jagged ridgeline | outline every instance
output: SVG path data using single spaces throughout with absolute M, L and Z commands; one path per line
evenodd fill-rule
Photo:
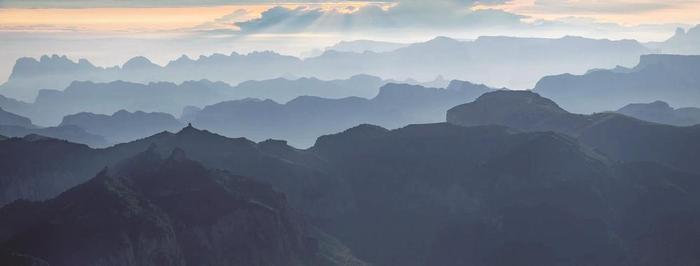
M 16 201 L 0 209 L 1 246 L 7 258 L 48 261 L 56 265 L 93 264 L 123 265 L 165 261 L 169 264 L 261 265 L 316 264 L 318 259 L 331 265 L 357 265 L 363 261 L 379 265 L 554 265 L 560 264 L 627 265 L 691 264 L 699 258 L 694 242 L 700 239 L 695 233 L 700 222 L 698 200 L 699 176 L 656 162 L 621 162 L 578 142 L 573 137 L 553 132 L 522 132 L 502 126 L 462 126 L 442 123 L 410 126 L 394 130 L 364 124 L 338 134 L 323 136 L 308 150 L 296 150 L 282 141 L 254 142 L 220 136 L 188 126 L 176 134 L 165 133 L 100 151 L 77 145 L 93 158 L 111 158 L 111 162 L 84 162 L 80 169 L 94 168 L 93 174 L 85 175 L 79 185 L 45 202 Z M 33 150 L 46 150 L 44 140 L 10 139 L 0 144 L 35 145 Z M 37 184 L 60 182 L 47 176 L 35 179 Z M 73 156 L 61 156 L 69 166 Z M 101 232 L 107 224 L 110 232 Z
M 42 202 L 17 201 L 0 210 L 0 239 L 3 243 L 0 260 L 16 262 L 23 259 L 29 265 L 46 263 L 50 265 L 334 265 L 338 262 L 360 265 L 364 264 L 347 253 L 347 249 L 302 220 L 288 206 L 284 195 L 259 182 L 222 171 L 206 169 L 200 164 L 187 158 L 183 150 L 175 148 L 168 157 L 163 159 L 152 145 L 148 150 L 100 172 L 92 179 L 65 192 L 53 199 Z
M 140 55 L 112 68 L 57 55 L 18 59 L 0 95 L 0 265 L 98 265 L 383 266 L 514 266 L 683 266 L 700 265 L 700 61 L 699 55 L 653 54 L 668 51 L 686 54 L 698 53 L 700 27 L 679 31 L 668 41 L 655 43 L 575 37 L 547 38 L 481 37 L 471 41 L 440 37 L 414 44 L 371 41 L 343 42 L 305 58 L 266 52 L 179 58 L 161 66 Z M 348 14 L 334 10 L 340 18 L 372 9 L 383 14 L 409 2 L 424 7 L 416 1 L 399 1 L 382 10 L 370 3 Z M 500 13 L 485 1 L 472 1 L 468 16 Z M 258 20 L 286 11 L 314 14 L 326 10 L 278 8 L 265 11 Z M 234 25 L 250 28 L 252 22 Z
M 118 66 L 110 67 L 96 66 L 84 59 L 74 61 L 64 56 L 44 56 L 38 59 L 22 58 L 17 61 L 8 82 L 0 86 L 0 94 L 26 101 L 32 101 L 42 89 L 62 90 L 75 80 L 101 82 L 109 82 L 119 80 L 142 83 L 166 81 L 180 83 L 187 81 L 205 79 L 235 84 L 251 80 L 267 80 L 285 76 L 312 77 L 329 80 L 348 77 L 362 73 L 392 79 L 402 80 L 408 78 L 419 80 L 430 80 L 440 75 L 452 78 L 489 84 L 493 86 L 520 89 L 530 88 L 543 76 L 561 73 L 583 73 L 588 69 L 613 67 L 617 65 L 633 65 L 640 55 L 652 53 L 653 50 L 634 40 L 609 41 L 570 36 L 554 39 L 540 38 L 493 37 L 485 36 L 472 41 L 462 41 L 445 37 L 438 37 L 428 41 L 412 44 L 392 50 L 380 52 L 359 52 L 329 50 L 318 56 L 305 59 L 268 52 L 255 52 L 248 54 L 214 54 L 193 59 L 183 56 L 162 66 L 153 63 L 145 57 L 136 57 Z
M 463 81 L 451 81 L 446 88 L 433 88 L 416 85 L 392 83 L 379 86 L 387 81 L 367 76 L 357 76 L 347 80 L 323 81 L 312 79 L 287 80 L 283 79 L 257 82 L 246 82 L 234 88 L 226 85 L 220 89 L 209 86 L 217 84 L 205 81 L 183 83 L 177 86 L 169 83 L 140 84 L 123 82 L 101 84 L 88 82 L 74 83 L 64 91 L 43 92 L 35 103 L 26 105 L 13 111 L 38 119 L 43 124 L 58 124 L 58 126 L 45 129 L 31 129 L 14 126 L 10 128 L 0 128 L 0 135 L 21 136 L 32 133 L 100 147 L 141 139 L 162 131 L 177 131 L 184 122 L 190 122 L 200 127 L 229 136 L 243 136 L 259 141 L 271 138 L 288 140 L 295 147 L 309 147 L 321 135 L 334 133 L 362 123 L 370 123 L 392 128 L 414 123 L 439 122 L 444 120 L 444 112 L 455 105 L 472 100 L 485 92 L 494 90 L 486 86 Z M 314 89 L 329 93 L 344 91 L 342 95 L 352 94 L 355 88 L 364 88 L 374 91 L 371 98 L 352 97 L 326 98 L 315 96 L 298 96 L 283 104 L 275 101 L 249 98 L 234 100 L 225 100 L 227 95 L 236 94 L 265 96 L 292 90 L 292 94 L 305 95 L 304 91 L 321 96 L 325 93 L 311 93 Z M 75 134 L 59 134 L 69 129 Z M 179 121 L 172 113 L 181 114 Z M 123 109 L 146 110 L 132 112 Z

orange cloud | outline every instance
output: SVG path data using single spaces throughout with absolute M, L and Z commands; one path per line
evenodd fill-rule
M 42 9 L 6 8 L 0 8 L 0 30 L 37 31 L 68 30 L 99 31 L 136 31 L 141 32 L 186 29 L 210 24 L 237 11 L 243 11 L 245 15 L 239 18 L 243 20 L 259 17 L 260 13 L 276 5 L 264 4 L 257 5 L 237 5 L 194 7 L 148 8 L 101 8 L 59 9 L 52 8 Z M 293 4 L 279 4 L 289 8 L 295 8 L 301 5 L 324 9 L 348 10 L 365 5 L 365 2 L 351 2 L 347 3 Z
M 594 19 L 600 22 L 609 22 L 628 26 L 646 24 L 683 23 L 690 24 L 700 23 L 700 1 L 692 0 L 669 0 L 665 1 L 651 0 L 609 0 L 605 1 L 593 0 L 513 0 L 504 4 L 498 5 L 479 5 L 474 9 L 494 8 L 530 17 L 529 20 L 552 20 L 569 17 L 582 17 Z

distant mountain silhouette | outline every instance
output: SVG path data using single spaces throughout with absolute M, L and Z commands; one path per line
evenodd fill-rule
M 679 126 L 688 126 L 700 124 L 700 108 L 688 107 L 675 109 L 665 102 L 661 101 L 656 101 L 649 103 L 643 103 L 629 104 L 618 110 L 615 112 L 642 120 L 658 123 Z
M 426 80 L 441 75 L 454 79 L 468 80 L 493 86 L 520 89 L 530 88 L 543 76 L 564 72 L 583 73 L 590 68 L 611 67 L 618 65 L 633 65 L 640 54 L 646 54 L 651 51 L 636 41 L 621 41 L 595 40 L 577 37 L 566 37 L 558 39 L 502 37 L 481 37 L 473 41 L 461 41 L 445 37 L 439 37 L 426 42 L 413 44 L 385 53 L 359 53 L 327 51 L 320 56 L 304 60 L 306 69 L 313 73 L 306 76 L 326 77 L 340 72 L 363 73 L 394 79 L 412 78 L 420 80 Z M 561 58 L 577 58 L 572 61 Z M 533 64 L 539 67 L 532 68 Z
M 313 78 L 302 78 L 291 80 L 281 78 L 269 80 L 243 82 L 236 87 L 220 82 L 211 82 L 207 80 L 189 81 L 178 84 L 162 82 L 143 84 L 119 81 L 107 83 L 81 82 L 73 82 L 64 90 L 41 90 L 33 105 L 7 98 L 3 101 L 0 97 L 0 106 L 8 110 L 31 118 L 39 125 L 57 125 L 63 116 L 83 112 L 89 112 L 99 114 L 111 114 L 120 110 L 152 112 L 164 112 L 179 116 L 184 107 L 209 105 L 226 100 L 249 98 L 254 97 L 285 102 L 302 95 L 335 98 L 354 96 L 374 97 L 378 92 L 378 88 L 389 82 L 372 76 L 359 75 L 343 80 L 332 80 L 326 81 Z
M 50 127 L 42 128 L 34 125 L 30 119 L 4 110 L 0 106 L 0 134 L 10 137 L 24 137 L 28 135 L 39 135 L 47 137 L 66 140 L 77 143 L 86 144 L 95 147 L 103 147 L 108 144 L 104 137 L 86 132 L 83 128 L 73 125 L 62 125 L 55 127 Z
M 342 41 L 332 46 L 325 48 L 325 50 L 332 50 L 342 52 L 347 52 L 360 53 L 371 52 L 378 53 L 394 51 L 394 50 L 408 46 L 410 44 L 387 42 L 376 41 L 370 40 L 357 40 L 353 41 Z
M 700 56 L 664 55 L 644 55 L 637 66 L 624 72 L 614 70 L 608 71 L 598 70 L 581 76 L 567 74 L 545 77 L 539 81 L 534 91 L 555 101 L 568 110 L 579 113 L 589 113 L 614 110 L 631 102 L 648 102 L 660 100 L 675 106 L 700 107 L 700 88 L 696 85 L 700 83 Z
M 309 147 L 319 136 L 340 131 L 359 124 L 368 123 L 394 128 L 414 123 L 425 123 L 442 121 L 446 110 L 455 105 L 475 98 L 493 89 L 483 86 L 461 81 L 454 81 L 445 89 L 427 88 L 422 86 L 401 84 L 389 84 L 382 87 L 376 97 L 369 99 L 354 97 L 339 99 L 332 99 L 304 96 L 283 104 L 268 100 L 249 99 L 224 102 L 207 106 L 193 116 L 192 123 L 199 127 L 205 128 L 229 136 L 244 136 L 259 141 L 270 138 L 287 140 L 295 147 Z
M 418 80 L 429 80 L 440 75 L 453 79 L 469 80 L 494 86 L 521 89 L 531 88 L 541 76 L 563 73 L 581 73 L 594 68 L 609 68 L 619 65 L 629 66 L 635 63 L 640 55 L 653 52 L 636 41 L 626 40 L 620 41 L 598 40 L 567 36 L 557 39 L 502 37 L 481 37 L 473 41 L 460 41 L 443 37 L 380 53 L 370 52 L 359 53 L 344 51 L 328 50 L 316 57 L 304 59 L 267 52 L 256 52 L 244 55 L 233 53 L 229 55 L 215 54 L 194 59 L 184 56 L 170 62 L 164 66 L 157 66 L 144 57 L 137 57 L 128 61 L 120 67 L 99 68 L 84 60 L 74 62 L 63 56 L 44 56 L 39 59 L 23 58 L 18 60 L 8 81 L 0 87 L 0 94 L 26 101 L 32 101 L 41 89 L 61 90 L 75 81 L 109 82 L 119 80 L 143 83 L 162 81 L 179 83 L 184 81 L 205 79 L 236 84 L 249 80 L 264 80 L 288 76 L 311 77 L 328 80 L 348 77 L 363 73 L 393 80 L 404 80 L 410 78 Z
M 0 108 L 3 108 L 3 110 L 17 114 L 27 117 L 33 113 L 33 106 L 29 103 L 20 101 L 0 95 Z
M 96 67 L 84 59 L 74 62 L 64 56 L 43 56 L 38 60 L 31 58 L 24 58 L 18 59 L 7 82 L 0 87 L 0 94 L 28 101 L 33 100 L 41 89 L 62 90 L 75 81 L 110 82 L 119 80 L 142 83 L 166 81 L 179 83 L 191 80 L 207 79 L 235 84 L 245 80 L 254 80 L 267 79 L 279 77 L 274 71 L 266 71 L 277 69 L 290 69 L 300 61 L 299 59 L 270 52 L 257 52 L 246 55 L 241 55 L 234 53 L 230 55 L 215 54 L 207 57 L 203 56 L 196 60 L 183 56 L 163 67 L 155 65 L 142 56 L 129 60 L 121 67 L 116 66 L 108 68 Z
M 681 28 L 677 29 L 675 34 L 669 39 L 663 42 L 659 43 L 654 43 L 650 46 L 658 49 L 665 53 L 678 54 L 694 55 L 700 54 L 700 24 L 694 27 L 687 30 L 687 31 Z
M 569 113 L 550 100 L 532 92 L 524 91 L 499 91 L 482 95 L 476 101 L 452 108 L 447 113 L 447 121 L 453 124 L 465 126 L 494 125 L 502 125 L 525 131 L 552 131 L 564 133 L 574 137 L 583 143 L 595 148 L 613 159 L 631 162 L 636 161 L 651 161 L 674 167 L 681 170 L 700 173 L 699 158 L 693 155 L 700 149 L 700 126 L 686 127 L 677 127 L 652 123 L 614 113 L 602 113 L 591 115 L 585 115 Z
M 363 263 L 346 254 L 346 249 L 306 224 L 287 204 L 284 195 L 248 178 L 232 175 L 226 172 L 206 169 L 200 164 L 187 158 L 183 150 L 175 149 L 167 159 L 162 159 L 158 153 L 149 149 L 109 170 L 105 169 L 91 180 L 72 189 L 51 200 L 43 202 L 18 201 L 0 209 L 0 245 L 4 251 L 40 259 L 53 265 L 154 265 L 158 264 L 177 265 L 341 265 L 332 259 L 341 259 L 359 265 Z
M 314 78 L 301 78 L 293 80 L 282 78 L 260 81 L 249 81 L 243 82 L 231 89 L 227 95 L 232 99 L 251 98 L 270 99 L 279 102 L 286 102 L 300 96 L 313 96 L 327 98 L 340 98 L 352 96 L 363 97 L 368 98 L 376 96 L 378 92 L 378 88 L 386 84 L 387 82 L 378 77 L 366 75 L 357 75 L 345 80 L 341 79 L 325 81 Z
M 225 92 L 232 88 L 225 83 L 202 80 L 187 82 L 177 85 L 173 83 L 162 82 L 146 84 L 142 84 L 118 81 L 108 83 L 74 82 L 63 91 L 55 90 L 42 90 L 33 104 L 33 120 L 40 124 L 58 124 L 64 116 L 84 112 L 88 112 L 100 114 L 111 114 L 120 110 L 152 112 L 164 112 L 172 114 L 179 114 L 183 107 L 189 105 L 202 105 L 215 103 L 225 97 Z
M 163 131 L 176 131 L 184 127 L 176 118 L 169 114 L 163 113 L 147 113 L 139 111 L 132 113 L 124 110 L 120 110 L 112 115 L 101 115 L 89 113 L 80 113 L 64 117 L 60 126 L 66 126 L 73 125 L 84 129 L 88 132 L 103 136 L 111 143 L 117 144 L 132 141 L 150 136 Z
M 85 144 L 94 147 L 104 147 L 108 145 L 107 141 L 104 137 L 86 132 L 85 130 L 79 127 L 71 125 L 54 127 L 38 128 L 33 127 L 29 128 L 17 126 L 8 126 L 0 125 L 0 134 L 9 137 L 24 137 L 28 135 L 38 135 L 46 137 L 69 141 L 71 142 Z
M 23 127 L 28 128 L 33 128 L 35 127 L 32 123 L 30 119 L 4 110 L 0 106 L 0 125 L 15 126 Z
M 321 137 L 311 150 L 329 162 L 337 173 L 348 181 L 355 199 L 355 208 L 334 220 L 324 229 L 346 243 L 361 258 L 379 265 L 559 265 L 593 264 L 598 265 L 646 265 L 691 263 L 697 259 L 697 248 L 692 243 L 700 238 L 696 233 L 699 216 L 696 191 L 700 188 L 697 175 L 683 174 L 653 163 L 631 163 L 619 164 L 563 135 L 551 132 L 533 133 L 518 133 L 504 127 L 490 126 L 464 128 L 448 124 L 414 125 L 391 131 L 375 126 L 363 125 L 338 134 Z M 683 232 L 688 238 L 677 237 Z

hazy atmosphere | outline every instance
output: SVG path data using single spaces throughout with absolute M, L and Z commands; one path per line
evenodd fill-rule
M 134 56 L 144 55 L 161 66 L 183 54 L 193 57 L 221 53 L 273 50 L 286 55 L 309 57 L 338 42 L 364 39 L 402 43 L 423 42 L 438 36 L 445 36 L 462 40 L 473 40 L 480 36 L 561 37 L 568 35 L 610 40 L 633 39 L 643 42 L 663 41 L 671 37 L 678 27 L 687 29 L 700 22 L 700 2 L 692 0 L 664 1 L 619 0 L 603 1 L 547 1 L 543 0 L 481 1 L 448 0 L 430 1 L 288 1 L 118 1 L 114 0 L 76 1 L 0 0 L 0 47 L 3 51 L 0 60 L 0 79 L 8 77 L 16 58 L 27 56 L 36 57 L 46 54 L 66 55 L 74 59 L 85 58 L 97 65 L 107 67 L 121 64 Z
M 0 0 L 0 265 L 169 265 L 362 266 L 366 265 L 563 266 L 585 265 L 618 266 L 700 265 L 700 0 L 412 0 L 372 1 L 72 0 Z

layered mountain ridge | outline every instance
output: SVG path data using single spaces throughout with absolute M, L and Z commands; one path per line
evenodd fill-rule
M 690 126 L 700 124 L 700 108 L 692 107 L 678 108 L 676 109 L 672 107 L 667 103 L 662 101 L 655 101 L 650 103 L 642 103 L 630 104 L 623 107 L 616 111 L 618 113 L 637 118 L 642 120 L 664 124 L 679 126 Z
M 191 265 L 338 265 L 326 258 L 353 259 L 319 249 L 321 239 L 314 237 L 317 233 L 296 216 L 286 203 L 283 195 L 264 185 L 243 177 L 233 176 L 225 172 L 208 170 L 198 163 L 188 159 L 182 150 L 176 148 L 167 159 L 162 159 L 152 148 L 118 164 L 116 168 L 101 171 L 97 176 L 49 201 L 41 202 L 15 202 L 0 210 L 1 237 L 2 249 L 12 253 L 36 257 L 53 265 L 123 265 L 146 264 Z M 361 265 L 361 261 L 355 260 L 356 265 Z
M 0 86 L 0 94 L 30 102 L 41 89 L 64 89 L 74 80 L 101 82 L 120 80 L 142 83 L 160 81 L 180 82 L 205 79 L 236 84 L 248 80 L 272 79 L 288 75 L 314 77 L 322 79 L 335 79 L 364 73 L 388 79 L 401 80 L 408 79 L 429 80 L 440 75 L 453 79 L 469 80 L 494 86 L 520 89 L 531 88 L 540 77 L 560 73 L 583 73 L 588 69 L 613 67 L 617 65 L 633 65 L 639 55 L 650 53 L 649 49 L 635 41 L 617 41 L 588 39 L 577 37 L 565 37 L 557 39 L 500 37 L 483 37 L 473 41 L 460 41 L 444 37 L 425 42 L 413 44 L 393 50 L 378 53 L 368 52 L 358 53 L 329 50 L 319 56 L 304 59 L 267 52 L 256 52 L 244 55 L 233 53 L 229 55 L 215 54 L 194 59 L 184 56 L 170 62 L 164 66 L 159 66 L 142 57 L 133 58 L 121 67 L 95 67 L 86 60 L 73 62 L 62 56 L 44 56 L 39 59 L 23 58 L 18 61 L 8 82 Z M 525 68 L 532 65 L 539 65 L 537 69 Z M 504 74 L 510 78 L 503 80 Z
M 497 91 L 482 95 L 476 101 L 451 108 L 447 114 L 447 122 L 463 126 L 494 125 L 502 125 L 525 131 L 553 131 L 567 134 L 617 160 L 626 161 L 652 161 L 671 166 L 681 170 L 700 173 L 695 155 L 699 149 L 700 126 L 678 127 L 653 123 L 614 113 L 599 113 L 591 115 L 585 115 L 569 113 L 550 100 L 532 92 Z
M 568 110 L 578 113 L 589 113 L 615 110 L 630 103 L 641 102 L 649 102 L 660 100 L 676 106 L 698 107 L 700 100 L 700 89 L 696 84 L 700 83 L 698 72 L 700 68 L 700 56 L 668 55 L 644 55 L 637 66 L 626 71 L 612 70 L 600 70 L 581 75 L 566 74 L 544 77 L 538 82 L 533 91 L 553 100 Z
M 699 223 L 697 193 L 700 188 L 697 175 L 680 172 L 662 164 L 630 160 L 620 163 L 566 135 L 552 132 L 523 132 L 501 126 L 479 126 L 465 127 L 444 123 L 414 125 L 392 130 L 370 125 L 362 125 L 337 134 L 321 137 L 310 150 L 297 150 L 280 141 L 271 140 L 256 143 L 243 139 L 231 139 L 188 126 L 177 133 L 161 133 L 145 139 L 94 152 L 89 158 L 111 158 L 116 161 L 147 151 L 151 154 L 180 161 L 186 156 L 210 169 L 224 169 L 235 175 L 250 176 L 252 180 L 269 184 L 285 194 L 293 208 L 303 209 L 302 214 L 309 223 L 345 244 L 358 258 L 379 265 L 453 265 L 474 264 L 488 265 L 586 263 L 600 265 L 654 265 L 671 262 L 682 265 L 698 259 L 691 242 L 698 238 L 694 233 Z M 155 189 L 155 195 L 171 195 L 167 191 L 181 180 L 191 180 L 190 170 L 178 169 L 169 174 L 169 182 L 160 181 L 142 185 L 128 183 L 124 185 Z M 134 169 L 151 173 L 163 168 L 151 167 L 148 158 L 136 157 Z M 52 203 L 25 203 L 20 201 L 1 208 L 0 213 L 14 211 L 22 204 L 39 205 Z M 118 177 L 123 164 L 113 163 L 103 175 Z M 48 202 L 58 201 L 70 193 L 83 194 L 78 187 Z M 6 247 L 18 248 L 13 241 L 5 242 Z M 653 234 L 647 234 L 646 228 L 657 228 Z M 673 238 L 678 234 L 687 234 L 686 238 Z M 31 250 L 35 244 L 29 244 L 23 250 Z M 499 90 L 490 94 L 513 93 Z M 85 183 L 101 182 L 99 177 Z M 548 101 L 538 101 L 548 108 Z
M 223 102 L 205 107 L 200 111 L 191 115 L 191 122 L 196 126 L 229 136 L 249 136 L 257 141 L 270 138 L 288 140 L 293 147 L 310 147 L 319 136 L 340 131 L 359 124 L 369 123 L 391 128 L 397 128 L 408 124 L 437 122 L 442 121 L 446 110 L 457 104 L 474 99 L 483 93 L 494 90 L 485 86 L 462 81 L 452 81 L 446 89 L 428 88 L 416 85 L 396 84 L 388 84 L 381 87 L 378 94 L 374 98 L 368 99 L 353 97 L 337 99 L 329 99 L 307 96 L 302 96 L 284 104 L 280 104 L 270 100 L 249 99 Z

